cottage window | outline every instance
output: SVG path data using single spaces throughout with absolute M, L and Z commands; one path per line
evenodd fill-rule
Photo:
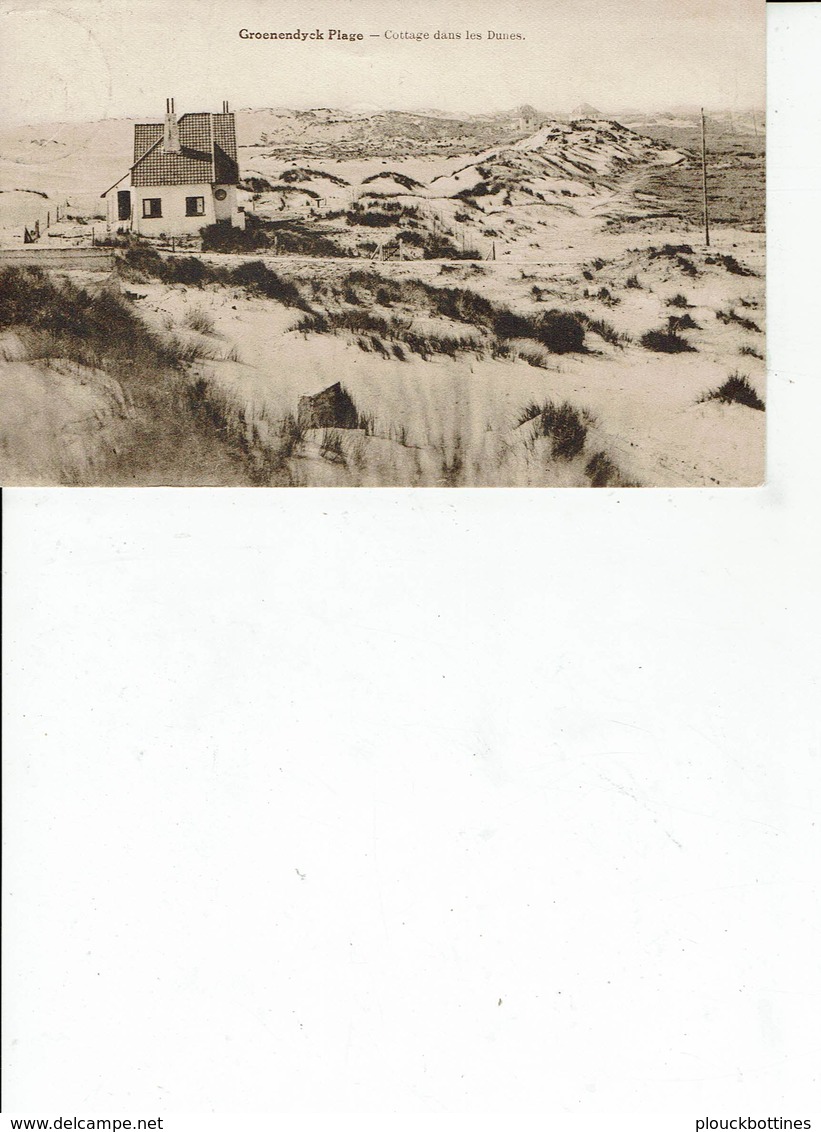
M 143 208 L 143 218 L 162 218 L 162 202 L 161 198 L 144 198 L 142 202 Z
M 205 213 L 205 202 L 204 197 L 197 196 L 186 197 L 186 216 L 203 216 Z

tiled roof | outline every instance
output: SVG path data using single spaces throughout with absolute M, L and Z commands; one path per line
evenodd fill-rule
M 211 183 L 235 183 L 239 178 L 237 155 L 235 121 L 233 113 L 195 113 L 182 115 L 178 120 L 180 152 L 166 152 L 163 147 L 164 123 L 135 124 L 132 181 L 134 185 L 151 186 Z

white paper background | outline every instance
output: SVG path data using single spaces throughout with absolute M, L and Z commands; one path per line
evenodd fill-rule
M 821 10 L 810 4 L 770 8 L 769 207 L 770 485 L 755 491 L 5 491 L 6 809 L 5 1110 L 51 1115 L 201 1113 L 650 1113 L 818 1116 L 819 606 L 819 179 Z

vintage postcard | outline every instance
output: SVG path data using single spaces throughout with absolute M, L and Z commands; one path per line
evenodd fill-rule
M 663 487 L 759 485 L 765 476 L 764 0 L 543 1 L 499 6 L 480 0 L 451 4 L 266 5 L 255 0 L 212 6 L 189 0 L 50 0 L 49 4 L 6 1 L 2 8 L 2 120 L 0 134 L 0 479 L 6 485 Z

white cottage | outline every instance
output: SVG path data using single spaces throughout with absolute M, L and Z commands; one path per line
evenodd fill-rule
M 173 99 L 168 99 L 164 122 L 134 124 L 134 161 L 128 172 L 101 196 L 106 200 L 108 225 L 111 232 L 130 231 L 149 236 L 178 236 L 196 234 L 204 226 L 220 222 L 244 229 L 245 213 L 237 204 L 238 167 L 235 118 L 225 101 L 221 113 L 189 113 L 176 118 Z

